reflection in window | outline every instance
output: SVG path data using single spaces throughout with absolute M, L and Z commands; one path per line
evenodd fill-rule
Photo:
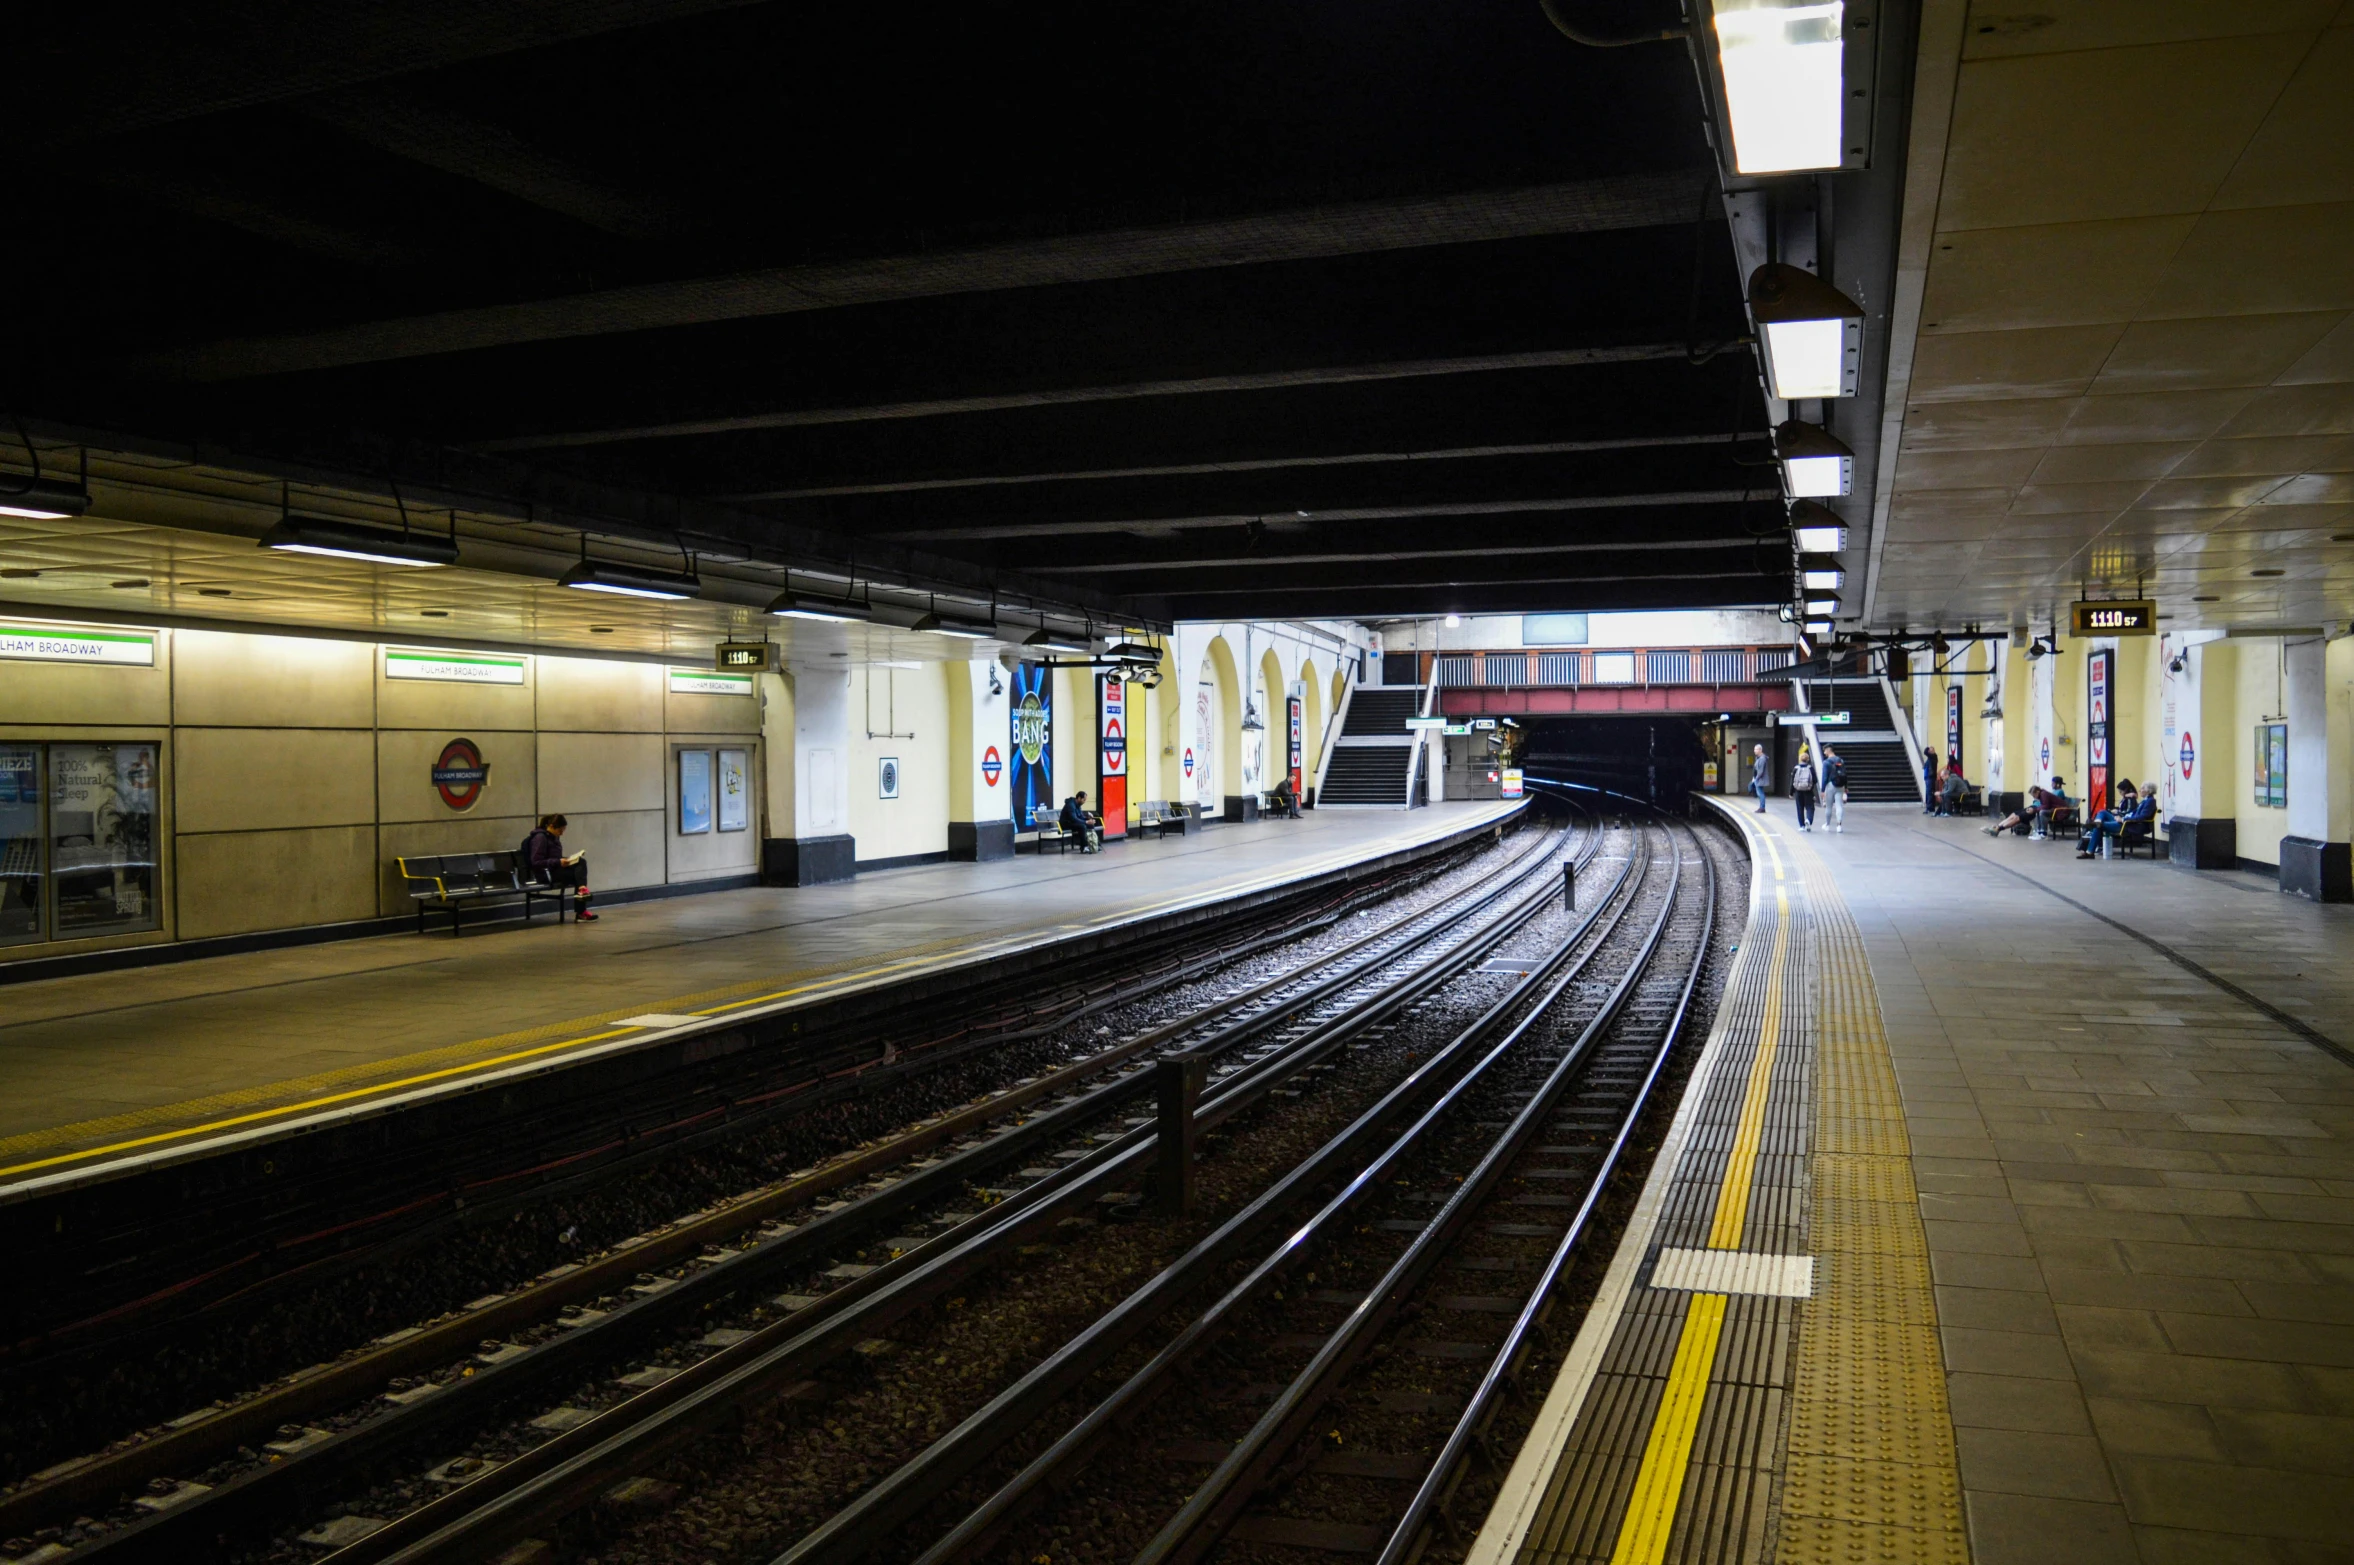
M 49 746 L 49 828 L 56 939 L 147 930 L 158 927 L 156 853 L 157 755 L 152 743 L 58 744 Z
M 41 863 L 43 842 L 40 753 L 37 746 L 0 744 L 0 946 L 42 939 L 43 880 Z

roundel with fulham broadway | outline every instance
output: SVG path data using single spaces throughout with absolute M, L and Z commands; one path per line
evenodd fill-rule
M 431 781 L 445 804 L 454 811 L 463 812 L 471 809 L 478 801 L 487 778 L 489 768 L 475 742 L 468 738 L 452 738 L 444 745 L 431 769 Z

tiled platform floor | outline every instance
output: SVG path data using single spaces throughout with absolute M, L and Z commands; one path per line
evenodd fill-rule
M 2290 899 L 2253 874 L 2187 872 L 2143 861 L 2078 862 L 2072 844 L 1986 838 L 1971 822 L 1926 820 L 1915 807 L 1857 807 L 1843 835 L 1810 835 L 1863 931 L 1900 1080 L 1929 1242 L 1973 1554 L 1977 1562 L 2354 1561 L 2354 1070 L 2253 1008 L 2040 887 L 2056 891 L 2150 936 L 2354 1050 L 2354 909 Z
M 1026 855 L 993 864 L 940 864 L 876 873 L 839 886 L 734 891 L 613 907 L 594 925 L 497 928 L 455 939 L 439 930 L 0 987 L 0 1179 L 61 1158 L 179 1133 L 197 1124 L 514 1057 L 518 1051 L 560 1051 L 572 1037 L 627 1017 L 845 987 L 1226 896 L 1393 851 L 1501 815 L 1513 805 L 1454 803 L 1413 811 L 1338 810 L 1111 846 L 1102 855 Z

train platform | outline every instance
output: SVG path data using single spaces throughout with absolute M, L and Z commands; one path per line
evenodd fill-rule
M 1100 854 L 1025 855 L 988 864 L 945 863 L 882 871 L 826 887 L 744 889 L 615 906 L 590 925 L 497 926 L 453 940 L 445 921 L 427 931 L 13 984 L 0 1008 L 0 1198 L 238 1137 L 371 1108 L 653 1042 L 681 1026 L 791 1008 L 1000 960 L 1015 952 L 1156 923 L 1475 833 L 1507 817 L 1519 801 L 1447 803 L 1413 811 L 1329 810 L 1172 837 L 1119 842 Z
M 1669 1561 L 2304 1562 L 2354 1555 L 2354 987 L 2354 910 L 2287 897 L 2259 876 L 2077 858 L 2073 844 L 2001 838 L 1903 806 L 1851 807 L 1844 833 L 1800 835 L 1781 800 L 1769 817 L 1735 806 L 1756 863 L 1748 921 L 1711 1035 L 1618 1254 L 1471 1553 L 1480 1565 Z

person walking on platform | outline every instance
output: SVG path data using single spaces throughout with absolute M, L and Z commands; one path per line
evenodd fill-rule
M 576 921 L 596 921 L 599 916 L 590 909 L 592 894 L 586 883 L 585 853 L 565 855 L 561 840 L 569 822 L 561 813 L 541 817 L 536 828 L 524 841 L 521 852 L 526 877 L 542 884 L 575 888 L 574 915 Z
M 1833 832 L 1843 834 L 1844 809 L 1847 793 L 1847 781 L 1845 763 L 1830 746 L 1826 745 L 1822 753 L 1822 788 L 1826 826 Z
M 1811 831 L 1815 808 L 1818 780 L 1817 770 L 1808 748 L 1802 744 L 1791 780 L 1792 793 L 1795 801 L 1798 825 L 1801 831 Z
M 1924 814 L 1936 814 L 1939 792 L 1939 759 L 1935 750 L 1923 750 L 1923 780 Z
M 1768 791 L 1769 767 L 1764 744 L 1754 744 L 1751 771 L 1750 790 L 1757 799 L 1757 813 L 1767 813 L 1766 799 Z

